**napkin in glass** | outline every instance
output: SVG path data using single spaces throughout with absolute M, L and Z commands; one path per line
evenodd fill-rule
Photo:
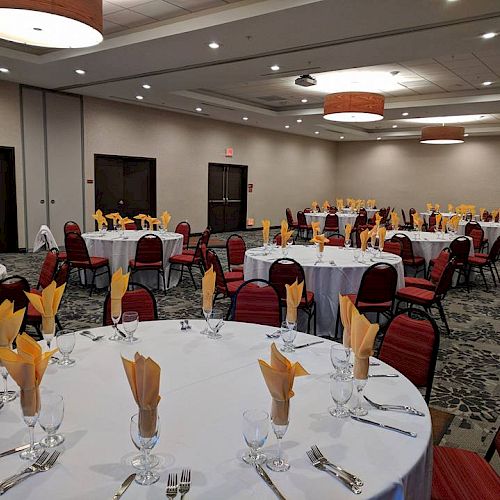
M 369 236 L 369 232 L 367 228 L 360 233 L 361 250 L 364 251 L 368 250 L 367 249 Z
M 92 217 L 97 221 L 98 225 L 99 229 L 100 228 L 104 225 L 107 225 L 106 217 L 104 217 L 103 213 L 99 208 L 94 215 L 93 213 Z
M 386 234 L 386 227 L 384 226 L 382 226 L 379 230 L 378 232 L 379 246 L 380 251 L 383 251 L 384 246 L 385 242 Z
M 351 347 L 351 324 L 352 312 L 355 308 L 354 304 L 348 296 L 344 296 L 339 294 L 339 305 L 341 321 L 343 326 L 343 343 L 344 347 L 349 348 Z
M 19 310 L 14 313 L 14 303 L 6 299 L 0 305 L 0 346 L 10 348 L 21 327 L 24 318 L 25 308 Z
M 202 279 L 202 304 L 203 310 L 207 312 L 212 311 L 213 307 L 213 300 L 215 291 L 216 279 L 216 274 L 213 269 L 212 265 L 205 273 Z
M 263 220 L 262 221 L 262 230 L 263 244 L 265 245 L 269 243 L 270 229 L 270 221 L 269 219 L 265 219 Z
M 111 288 L 110 292 L 111 304 L 111 316 L 116 318 L 121 316 L 122 310 L 122 299 L 124 295 L 128 288 L 129 276 L 130 273 L 124 274 L 121 267 L 113 273 L 111 281 Z
M 287 244 L 290 238 L 293 234 L 293 230 L 289 231 L 288 229 L 288 225 L 287 221 L 283 219 L 281 222 L 281 232 L 280 230 L 281 238 L 281 246 L 284 248 Z
M 171 218 L 171 214 L 167 211 L 164 211 L 161 216 L 163 228 L 166 231 L 170 222 Z
M 312 243 L 318 244 L 319 246 L 319 251 L 323 253 L 324 249 L 325 243 L 329 241 L 329 239 L 323 234 L 317 234 L 309 241 Z
M 324 211 L 327 211 L 329 208 L 329 201 L 327 200 L 326 199 L 323 203 L 322 207 Z
M 345 226 L 345 240 L 349 240 L 351 236 L 352 229 L 352 225 L 348 223 Z
M 448 212 L 452 213 L 454 208 L 452 204 L 448 204 L 447 208 L 448 210 Z
M 338 210 L 342 210 L 344 207 L 344 202 L 342 198 L 337 198 L 336 201 L 337 208 Z
M 319 234 L 320 230 L 320 222 L 316 221 L 312 221 L 314 222 L 311 222 L 311 226 L 313 233 L 313 237 L 314 237 Z
M 371 324 L 365 316 L 360 314 L 358 310 L 354 307 L 352 311 L 351 322 L 351 347 L 354 353 L 354 365 L 353 370 L 354 378 L 361 380 L 368 378 L 369 362 L 369 358 L 373 353 L 374 342 L 379 328 L 379 324 Z
M 391 214 L 391 224 L 393 229 L 396 230 L 398 229 L 399 225 L 399 217 L 395 211 L 392 211 Z
M 298 283 L 297 279 L 292 285 L 286 284 L 286 299 L 287 305 L 286 320 L 291 323 L 297 323 L 297 309 L 301 301 L 302 297 L 304 282 Z
M 52 334 L 55 330 L 55 317 L 58 311 L 65 288 L 66 284 L 62 284 L 59 288 L 54 280 L 50 285 L 43 289 L 41 295 L 30 292 L 24 292 L 33 306 L 42 316 L 42 331 L 47 334 Z

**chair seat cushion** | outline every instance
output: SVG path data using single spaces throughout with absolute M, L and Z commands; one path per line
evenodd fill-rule
M 178 264 L 191 264 L 196 263 L 198 259 L 195 258 L 194 255 L 187 255 L 183 253 L 184 254 L 181 254 L 175 255 L 169 258 L 169 262 L 171 263 Z
M 229 271 L 224 273 L 224 276 L 227 282 L 239 281 L 243 281 L 243 274 L 242 272 L 234 271 Z
M 27 310 L 26 317 L 27 322 L 31 324 L 36 323 L 41 323 L 42 317 L 40 313 L 35 309 L 33 305 L 29 301 Z
M 145 263 L 147 262 L 138 262 L 134 259 L 129 260 L 129 266 L 130 268 L 143 269 L 162 269 L 162 263 L 161 261 L 155 262 Z
M 187 255 L 191 255 L 192 257 L 195 253 L 195 249 L 183 249 L 182 254 Z
M 103 257 L 90 257 L 90 262 L 72 261 L 71 264 L 73 267 L 82 268 L 88 268 L 93 269 L 101 267 L 108 265 L 108 259 Z
M 474 256 L 470 256 L 468 259 L 468 262 L 473 265 L 485 265 L 487 262 L 487 258 L 484 257 L 480 254 L 475 254 Z
M 414 261 L 411 259 L 403 259 L 403 263 L 406 265 L 414 266 L 412 265 L 414 265 L 418 267 L 425 265 L 425 260 L 423 257 L 416 255 L 414 255 Z
M 59 251 L 57 257 L 58 261 L 63 261 L 67 259 L 67 253 L 63 251 Z
M 435 297 L 435 295 L 433 291 L 428 290 L 421 288 L 411 286 L 402 288 L 397 291 L 396 296 L 398 299 L 415 303 L 425 305 L 432 303 Z
M 236 272 L 243 273 L 244 269 L 243 265 L 239 265 L 235 266 L 231 266 L 231 270 L 232 272 Z
M 422 288 L 433 291 L 436 287 L 435 286 L 432 282 L 428 280 L 423 278 L 411 277 L 405 277 L 405 286 L 408 287 L 415 287 Z
M 379 303 L 374 303 L 359 301 L 357 307 L 358 309 L 367 311 L 376 312 L 382 312 L 392 308 L 392 301 L 383 302 Z M 355 304 L 357 299 L 357 294 L 347 294 L 350 300 Z
M 245 283 L 244 282 L 243 280 L 238 280 L 240 281 L 232 281 L 227 283 L 227 287 L 229 296 L 231 296 L 235 294 L 241 284 Z
M 299 309 L 301 307 L 307 307 L 311 305 L 314 301 L 314 292 L 310 291 L 307 291 L 306 296 L 307 297 L 302 297 L 301 301 L 299 305 Z

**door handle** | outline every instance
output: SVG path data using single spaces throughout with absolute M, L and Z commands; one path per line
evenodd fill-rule
M 40 204 L 44 204 L 45 202 L 46 201 L 42 199 L 41 201 L 40 199 Z
M 55 204 L 55 200 L 52 199 L 50 202 L 51 204 Z
M 118 205 L 123 205 L 124 203 L 123 199 L 122 201 L 121 199 L 118 203 L 120 204 Z

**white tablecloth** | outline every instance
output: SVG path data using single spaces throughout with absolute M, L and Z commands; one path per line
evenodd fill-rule
M 104 233 L 97 232 L 85 233 L 82 236 L 86 243 L 90 256 L 107 257 L 109 260 L 112 273 L 121 267 L 125 273 L 127 271 L 130 259 L 134 259 L 137 245 L 139 239 L 146 234 L 156 234 L 161 238 L 163 245 L 163 258 L 165 267 L 166 279 L 168 281 L 169 257 L 182 253 L 182 246 L 183 238 L 181 234 L 175 233 L 162 233 L 155 231 L 132 231 L 124 231 L 124 236 L 122 236 L 116 231 L 111 231 Z M 141 271 L 134 274 L 133 281 L 143 284 L 153 289 L 157 288 L 157 275 L 156 271 Z M 97 278 L 96 285 L 99 289 L 108 285 L 107 277 L 103 276 Z M 170 282 L 171 286 L 177 284 L 179 277 L 177 272 L 173 272 Z M 160 277 L 160 285 L 163 289 L 163 285 Z
M 450 218 L 457 214 L 453 212 L 440 212 L 440 213 L 443 217 Z M 433 213 L 432 212 L 427 212 L 420 212 L 420 215 L 425 219 L 423 220 L 427 220 L 427 218 Z
M 193 320 L 191 333 L 180 332 L 178 321 L 140 323 L 136 334 L 142 341 L 133 347 L 146 355 L 151 354 L 161 367 L 160 401 L 161 436 L 154 451 L 160 458 L 160 482 L 148 487 L 132 484 L 123 499 L 164 499 L 167 474 L 189 466 L 192 470 L 192 487 L 186 498 L 211 500 L 232 499 L 272 500 L 276 497 L 254 470 L 239 459 L 246 449 L 242 434 L 242 412 L 249 408 L 270 409 L 270 397 L 257 362 L 258 357 L 269 361 L 271 341 L 264 335 L 270 328 L 229 322 L 222 328 L 223 340 L 214 341 L 200 335 L 201 322 Z M 346 419 L 338 420 L 329 415 L 327 408 L 332 405 L 329 390 L 329 342 L 296 351 L 289 358 L 301 362 L 311 375 L 296 379 L 290 413 L 290 425 L 282 444 L 292 467 L 285 473 L 267 472 L 288 500 L 352 499 L 354 495 L 331 476 L 314 468 L 305 454 L 308 447 L 316 443 L 330 459 L 360 476 L 364 481 L 362 499 L 430 499 L 432 450 L 430 446 L 431 422 L 427 406 L 416 388 L 405 377 L 370 379 L 364 392 L 376 402 L 410 404 L 425 413 L 424 417 L 370 409 L 368 418 L 416 432 L 416 439 Z M 63 395 L 65 402 L 64 422 L 60 430 L 66 438 L 57 466 L 50 471 L 30 478 L 10 491 L 6 498 L 29 500 L 94 500 L 111 498 L 121 483 L 133 470 L 129 461 L 137 452 L 131 441 L 129 430 L 130 416 L 137 412 L 119 355 L 132 353 L 121 344 L 107 341 L 93 342 L 79 335 L 73 356 L 77 363 L 71 368 L 48 367 L 41 385 Z M 27 431 L 21 417 L 19 399 L 0 410 L 0 450 L 5 450 L 25 442 Z M 5 477 L 27 465 L 14 454 L 0 460 L 0 477 Z M 276 441 L 271 430 L 263 452 L 270 453 L 275 447 Z M 394 373 L 393 368 L 384 365 L 371 368 L 372 373 Z M 310 336 L 298 333 L 296 345 L 311 340 Z M 93 331 L 109 335 L 112 328 L 104 327 Z M 37 425 L 34 438 L 40 439 L 44 433 Z
M 485 222 L 481 221 L 480 224 L 484 231 L 484 237 L 488 239 L 490 248 L 498 237 L 500 237 L 500 223 L 490 222 Z M 462 235 L 465 233 L 465 227 L 467 223 L 466 221 L 460 221 L 458 231 L 459 234 Z
M 335 247 L 325 247 L 323 263 L 315 265 L 317 259 L 315 246 L 291 245 L 287 257 L 298 261 L 304 268 L 307 290 L 314 292 L 317 310 L 317 334 L 334 336 L 338 305 L 338 294 L 357 293 L 363 275 L 367 268 L 376 262 L 360 263 L 354 261 L 354 250 Z M 257 278 L 268 280 L 270 266 L 276 260 L 283 257 L 281 249 L 273 248 L 270 254 L 265 256 L 257 250 L 250 250 L 246 252 L 244 267 L 244 275 L 246 280 Z M 404 286 L 404 271 L 402 261 L 398 256 L 383 253 L 384 258 L 377 261 L 389 263 L 395 266 L 398 272 L 398 289 Z M 306 331 L 305 315 L 299 312 L 299 327 L 302 331 Z M 329 264 L 333 259 L 335 266 Z
M 427 267 L 432 258 L 436 258 L 443 249 L 450 246 L 451 241 L 453 241 L 458 235 L 452 235 L 447 233 L 443 235 L 439 233 L 412 231 L 399 231 L 388 231 L 386 235 L 386 240 L 391 239 L 394 234 L 399 233 L 406 234 L 412 242 L 412 244 L 414 255 L 422 256 L 425 260 Z M 469 238 L 471 242 L 470 256 L 474 256 L 474 251 L 471 238 Z
M 348 222 L 352 226 L 356 220 L 357 214 L 337 212 L 339 223 L 339 232 L 343 235 L 345 235 L 345 226 Z M 322 212 L 318 213 L 304 213 L 308 224 L 311 224 L 311 222 L 320 222 L 320 231 L 323 232 L 324 227 L 327 214 Z
M 0 279 L 2 279 L 6 277 L 7 275 L 7 271 L 5 266 L 1 264 L 0 265 Z

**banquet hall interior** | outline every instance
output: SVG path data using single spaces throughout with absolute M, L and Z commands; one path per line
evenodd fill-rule
M 500 499 L 500 0 L 0 0 L 0 451 L 0 493 L 9 498 L 96 499 L 103 498 L 304 499 L 343 498 Z

